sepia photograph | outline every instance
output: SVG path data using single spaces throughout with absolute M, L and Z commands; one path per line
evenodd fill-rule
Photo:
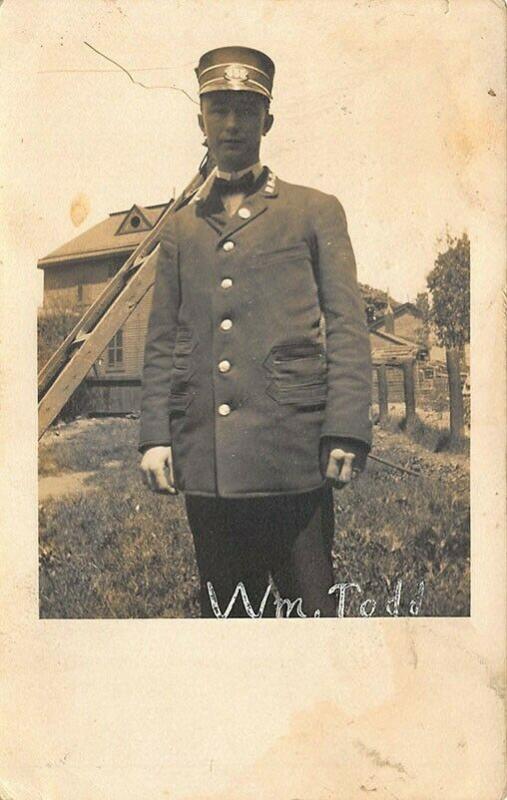
M 506 167 L 505 4 L 497 0 L 5 0 L 0 5 L 1 154 L 0 317 L 1 396 L 0 565 L 0 800 L 366 800 L 503 800 L 505 793 L 506 599 Z
M 470 216 L 460 197 L 459 147 L 449 126 L 450 85 L 429 80 L 451 57 L 444 48 L 425 69 L 399 73 L 400 45 L 379 55 L 375 42 L 302 51 L 294 62 L 294 42 L 273 40 L 271 52 L 225 42 L 202 53 L 189 39 L 173 44 L 171 62 L 156 69 L 148 44 L 130 50 L 112 28 L 108 43 L 85 41 L 68 57 L 64 49 L 41 57 L 41 88 L 58 93 L 59 103 L 45 119 L 55 151 L 71 155 L 50 172 L 72 186 L 71 204 L 53 217 L 49 249 L 37 259 L 42 295 L 38 314 L 40 611 L 41 618 L 170 617 L 468 616 L 470 608 L 469 442 L 470 436 Z M 95 184 L 93 194 L 82 192 L 74 170 L 78 156 L 71 118 L 81 114 L 80 88 L 94 84 L 88 112 L 93 120 L 94 156 L 79 166 Z M 323 18 L 335 19 L 336 4 L 318 3 Z M 110 167 L 106 181 L 100 185 L 99 162 Z M 421 101 L 406 114 L 407 104 L 416 94 Z M 185 161 L 187 185 L 180 189 Z

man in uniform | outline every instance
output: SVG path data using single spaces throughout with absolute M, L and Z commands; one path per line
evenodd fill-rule
M 203 55 L 196 70 L 202 103 L 199 123 L 217 170 L 187 205 L 169 219 L 163 232 L 145 350 L 140 442 L 142 473 L 151 489 L 170 493 L 183 492 L 201 580 L 201 614 L 210 618 L 227 607 L 241 583 L 253 609 L 265 616 L 280 615 L 281 604 L 267 587 L 273 582 L 280 597 L 299 604 L 298 611 L 308 616 L 335 616 L 336 608 L 331 552 L 334 530 L 332 487 L 343 487 L 363 468 L 371 442 L 370 408 L 371 382 L 370 345 L 344 211 L 334 196 L 282 181 L 259 161 L 260 142 L 274 123 L 269 109 L 275 65 L 267 55 L 245 47 L 223 47 Z M 249 606 L 238 596 L 228 615 L 246 616 Z

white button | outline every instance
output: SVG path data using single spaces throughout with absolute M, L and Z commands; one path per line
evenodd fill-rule
M 228 251 L 230 251 L 234 249 L 235 245 L 236 244 L 232 241 L 228 240 L 223 245 L 223 250 Z
M 251 214 L 251 212 L 248 208 L 244 207 L 243 207 L 239 209 L 238 214 L 242 219 L 246 219 L 250 218 Z
M 232 320 L 228 319 L 224 319 L 220 324 L 220 328 L 225 331 L 230 330 L 232 327 Z
M 226 373 L 230 371 L 231 367 L 231 363 L 227 360 L 223 360 L 218 364 L 218 368 L 221 373 Z
M 222 288 L 227 289 L 231 287 L 233 282 L 232 283 L 232 279 L 228 278 L 224 278 L 221 282 L 221 286 Z
M 230 405 L 226 404 L 222 404 L 218 407 L 218 411 L 219 415 L 223 416 L 227 416 L 231 411 Z

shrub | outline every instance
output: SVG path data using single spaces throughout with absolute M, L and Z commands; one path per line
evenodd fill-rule
M 39 372 L 48 361 L 80 319 L 80 315 L 76 310 L 55 306 L 50 309 L 39 312 L 37 323 L 37 363 Z M 67 421 L 85 413 L 89 406 L 90 392 L 84 383 L 75 390 L 62 409 L 56 420 L 62 420 Z
M 37 350 L 38 371 L 40 371 L 80 319 L 80 314 L 71 309 L 61 308 L 56 308 L 49 311 L 40 311 L 38 316 L 37 325 L 38 351 Z

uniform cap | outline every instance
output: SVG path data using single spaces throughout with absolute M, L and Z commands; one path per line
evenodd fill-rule
M 273 61 L 266 54 L 254 49 L 237 46 L 231 46 L 214 49 L 206 53 L 200 58 L 199 63 L 195 71 L 198 79 L 200 95 L 215 91 L 234 90 L 257 92 L 270 99 L 275 69 Z

